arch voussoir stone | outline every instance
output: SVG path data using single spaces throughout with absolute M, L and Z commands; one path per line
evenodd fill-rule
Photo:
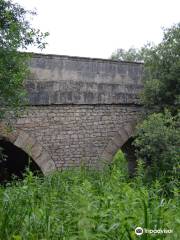
M 109 142 L 105 148 L 100 158 L 100 160 L 104 163 L 110 163 L 112 160 L 115 154 L 127 141 L 131 136 L 132 138 L 133 133 L 135 128 L 136 122 L 128 122 L 119 129 L 119 130 Z
M 130 138 L 133 134 L 135 129 L 136 123 L 137 125 L 136 121 L 131 122 L 127 123 L 124 127 L 124 129 L 127 133 L 129 137 Z
M 40 168 L 45 175 L 50 172 L 57 169 L 54 162 L 49 154 L 37 141 L 34 137 L 32 137 L 27 133 L 19 129 L 16 129 L 12 131 L 7 131 L 6 129 L 6 125 L 1 123 L 0 126 L 0 136 L 11 142 L 16 146 L 21 149 L 29 155 L 36 163 Z
M 31 149 L 36 143 L 36 142 L 35 138 L 30 137 L 28 134 L 23 131 L 20 130 L 18 133 L 18 135 L 15 141 L 14 140 L 14 145 L 20 148 L 21 148 L 30 155 L 31 151 Z
M 43 147 L 39 144 L 34 144 L 36 145 L 32 146 L 31 150 L 32 152 L 32 156 L 34 159 L 38 159 L 38 157 L 42 154 L 43 150 Z
M 55 170 L 54 167 L 54 163 L 53 162 L 49 160 L 50 161 L 45 161 L 43 165 L 43 170 L 46 174 L 47 173 L 51 172 Z
M 111 140 L 108 144 L 106 148 L 106 152 L 111 153 L 109 154 L 114 154 L 116 152 L 117 146 L 113 140 Z

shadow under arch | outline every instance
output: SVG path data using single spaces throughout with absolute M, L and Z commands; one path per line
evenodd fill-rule
M 132 173 L 133 174 L 135 170 L 136 164 L 135 160 L 134 159 L 135 155 L 134 154 L 134 148 L 131 144 L 133 140 L 133 136 L 135 129 L 136 123 L 134 120 L 133 122 L 129 122 L 123 125 L 122 126 L 119 130 L 109 142 L 105 148 L 100 159 L 102 163 L 107 164 L 105 163 L 109 164 L 111 163 L 116 153 L 121 149 L 123 153 L 127 156 L 128 160 L 128 166 L 130 174 Z
M 56 168 L 55 164 L 46 150 L 39 144 L 35 138 L 30 136 L 29 134 L 22 130 L 18 129 L 14 129 L 13 131 L 9 131 L 9 130 L 5 124 L 1 123 L 0 126 L 0 139 L 4 139 L 7 142 L 9 142 L 18 148 L 23 150 L 28 156 L 30 156 L 37 165 L 41 170 L 44 175 L 54 170 L 56 170 Z
M 27 168 L 31 171 L 32 171 L 34 175 L 41 176 L 42 176 L 42 172 L 38 165 L 36 164 L 30 156 L 21 149 L 15 146 L 15 145 L 3 138 L 1 138 L 0 141 L 0 146 L 2 149 L 0 161 L 0 183 L 5 183 L 14 180 L 14 176 L 17 179 L 23 179 L 25 173 Z
M 135 145 L 134 147 L 132 143 L 134 139 L 132 136 L 131 138 L 129 138 L 125 144 L 121 147 L 121 151 L 123 152 L 124 156 L 127 161 L 129 174 L 130 176 L 134 176 L 136 170 L 137 164 L 135 153 Z

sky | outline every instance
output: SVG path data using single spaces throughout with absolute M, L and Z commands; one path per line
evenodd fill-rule
M 178 22 L 180 22 L 180 0 L 50 0 L 13 0 L 13 2 L 17 2 L 26 9 L 31 10 L 36 10 L 37 14 L 31 21 L 33 27 L 39 28 L 42 32 L 49 32 L 50 35 L 47 39 L 48 44 L 42 53 L 65 55 L 98 58 L 109 58 L 114 51 L 119 48 L 127 49 L 131 47 L 139 48 L 148 42 L 153 42 L 157 45 L 162 39 L 162 27 L 169 27 Z M 29 48 L 27 51 L 40 52 L 40 50 L 33 48 Z

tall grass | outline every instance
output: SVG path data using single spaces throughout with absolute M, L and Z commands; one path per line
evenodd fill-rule
M 172 199 L 168 199 L 159 194 L 161 187 L 158 182 L 154 183 L 150 188 L 143 185 L 138 177 L 130 181 L 127 174 L 127 168 L 123 157 L 120 153 L 116 156 L 114 164 L 110 168 L 103 172 L 96 172 L 82 168 L 74 170 L 68 170 L 56 172 L 44 178 L 38 178 L 33 176 L 31 172 L 27 172 L 26 176 L 22 182 L 17 181 L 6 187 L 0 187 L 0 240 L 46 240 L 54 240 L 58 239 L 63 240 L 115 240 L 156 239 L 178 240 L 180 235 L 179 229 L 180 223 L 180 215 L 179 201 L 177 189 Z M 174 233 L 168 234 L 144 234 L 140 236 L 135 235 L 134 229 L 138 226 L 149 229 L 172 229 Z

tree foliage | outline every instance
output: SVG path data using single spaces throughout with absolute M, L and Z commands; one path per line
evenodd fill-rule
M 180 146 L 180 130 L 179 126 L 180 120 L 179 115 L 180 93 L 180 22 L 169 28 L 164 30 L 164 34 L 162 42 L 156 46 L 152 46 L 148 49 L 148 53 L 144 61 L 144 90 L 141 97 L 145 107 L 157 112 L 149 116 L 139 127 L 137 131 L 137 137 L 135 143 L 137 149 L 137 156 L 143 160 L 149 167 L 147 173 L 153 179 L 161 178 L 165 183 L 169 183 L 173 178 L 176 183 L 178 175 L 180 159 L 179 144 Z
M 159 106 L 160 110 L 167 108 L 167 107 L 173 111 L 177 110 L 179 108 L 180 100 L 180 22 L 170 28 L 164 30 L 164 34 L 162 42 L 156 46 L 154 46 L 149 49 L 147 58 L 145 60 L 145 74 L 144 76 L 145 86 L 143 94 L 143 103 L 147 106 Z
M 115 60 L 130 61 L 140 62 L 144 62 L 144 90 L 141 97 L 143 104 L 148 107 L 152 107 L 156 106 L 160 111 L 165 108 L 171 108 L 172 111 L 176 111 L 179 107 L 180 101 L 180 22 L 171 27 L 163 30 L 163 38 L 161 43 L 157 45 L 150 43 L 139 49 L 134 48 L 130 48 L 129 50 L 118 49 L 112 54 L 111 58 Z
M 127 50 L 120 48 L 116 50 L 116 51 L 112 53 L 111 58 L 113 60 L 126 61 L 135 62 L 139 62 L 144 63 L 149 59 L 150 53 L 150 52 L 155 45 L 154 44 L 154 43 L 149 42 L 144 45 L 144 46 L 139 49 L 140 48 L 136 48 L 132 47 Z
M 142 52 L 138 49 L 132 47 L 127 50 L 125 50 L 121 48 L 117 49 L 116 51 L 112 53 L 111 58 L 113 60 L 128 61 L 139 62 L 143 62 L 143 57 Z
M 40 30 L 33 28 L 27 18 L 27 17 L 31 15 L 33 16 L 37 14 L 32 11 L 28 11 L 23 8 L 18 4 L 14 3 L 10 0 L 0 0 L 0 117 L 4 117 L 5 113 L 10 110 L 13 110 L 14 113 L 21 108 L 24 102 L 26 94 L 24 88 L 24 80 L 28 73 L 27 62 L 29 55 L 26 53 L 19 52 L 19 50 L 27 49 L 28 46 L 32 45 L 36 46 L 42 50 L 46 45 L 45 38 L 49 33 L 41 33 Z
M 145 162 L 146 167 L 148 167 L 148 174 L 152 179 L 159 178 L 163 176 L 169 177 L 172 176 L 179 167 L 178 165 L 180 162 L 180 152 L 179 148 L 180 144 L 180 136 L 179 119 L 180 121 L 179 115 L 175 116 L 176 117 L 172 116 L 170 112 L 166 110 L 165 113 L 154 113 L 150 115 L 139 125 L 137 129 L 136 138 L 134 144 L 137 149 L 137 157 Z
M 180 169 L 178 165 L 180 161 L 179 153 L 180 137 L 179 120 L 178 110 L 179 112 L 180 94 L 180 22 L 171 27 L 163 30 L 163 37 L 162 42 L 157 45 L 152 44 L 148 44 L 140 49 L 131 48 L 127 51 L 119 49 L 112 55 L 112 58 L 117 60 L 134 61 L 140 61 L 144 62 L 144 72 L 143 77 L 144 89 L 141 95 L 141 100 L 144 106 L 148 111 L 150 115 L 137 127 L 136 139 L 134 143 L 137 149 L 137 158 L 142 160 L 145 164 L 147 176 L 152 179 L 163 178 L 167 182 L 175 176 L 178 176 L 174 173 Z

